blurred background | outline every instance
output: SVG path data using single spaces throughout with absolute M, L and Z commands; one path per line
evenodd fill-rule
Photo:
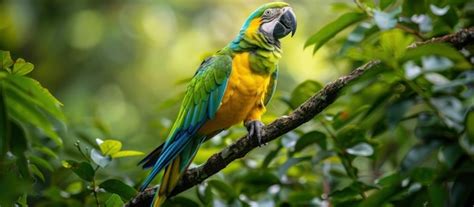
M 354 206 L 361 202 L 372 202 L 372 206 L 381 206 L 386 201 L 388 206 L 450 206 L 461 206 L 472 201 L 474 164 L 474 95 L 474 46 L 465 44 L 460 53 L 450 46 L 431 44 L 409 55 L 406 47 L 411 43 L 455 32 L 473 25 L 474 2 L 461 0 L 338 0 L 288 0 L 297 16 L 298 26 L 295 36 L 282 39 L 283 56 L 280 62 L 280 75 L 276 93 L 262 121 L 269 123 L 277 117 L 286 114 L 328 83 L 369 60 L 379 59 L 383 62 L 378 70 L 367 71 L 366 75 L 345 89 L 337 101 L 314 119 L 261 148 L 255 149 L 243 159 L 236 160 L 220 172 L 196 187 L 171 200 L 171 205 L 194 206 Z M 119 206 L 133 197 L 148 172 L 136 165 L 142 156 L 112 159 L 101 149 L 102 154 L 93 152 L 100 150 L 96 138 L 119 140 L 123 145 L 121 150 L 134 150 L 148 153 L 163 142 L 178 110 L 187 84 L 203 59 L 228 44 L 237 34 L 248 15 L 267 1 L 259 0 L 162 0 L 74 0 L 0 0 L 0 51 L 5 61 L 4 51 L 10 51 L 14 59 L 23 58 L 36 66 L 29 76 L 37 80 L 64 104 L 66 123 L 61 124 L 49 113 L 57 108 L 51 97 L 18 90 L 5 95 L 8 115 L 15 127 L 21 126 L 26 133 L 24 137 L 15 137 L 8 147 L 0 147 L 1 166 L 11 166 L 0 172 L 0 187 L 14 190 L 0 193 L 0 202 L 34 206 L 93 206 L 113 201 Z M 209 157 L 245 134 L 245 128 L 241 125 L 227 130 L 202 146 L 191 166 L 202 164 Z M 29 79 L 12 74 L 2 65 L 0 73 L 0 84 Z M 47 138 L 56 133 L 44 134 L 53 124 L 65 144 L 61 147 Z M 30 106 L 35 115 L 27 114 L 28 109 L 14 115 L 11 109 L 15 103 Z M 15 120 L 22 117 L 47 117 L 41 121 Z M 323 36 L 335 37 L 330 42 L 317 40 Z M 340 26 L 320 30 L 334 21 Z M 317 47 L 324 45 L 313 55 L 313 43 Z M 311 48 L 303 49 L 307 39 Z M 53 103 L 44 107 L 41 101 Z M 14 97 L 17 92 L 25 97 Z

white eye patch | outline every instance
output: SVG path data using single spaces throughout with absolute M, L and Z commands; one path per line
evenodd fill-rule
M 268 34 L 272 35 L 273 33 L 274 28 L 276 24 L 279 21 L 274 21 L 279 19 L 277 18 L 272 21 L 262 24 L 261 29 Z

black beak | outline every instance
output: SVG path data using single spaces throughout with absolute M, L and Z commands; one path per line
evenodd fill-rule
M 291 32 L 291 36 L 293 36 L 296 30 L 297 26 L 296 17 L 294 13 L 290 7 L 285 7 L 286 11 L 281 15 L 277 23 L 274 28 L 273 33 L 274 38 L 276 39 L 280 39 L 286 36 Z

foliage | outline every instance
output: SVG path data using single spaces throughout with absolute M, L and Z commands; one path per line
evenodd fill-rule
M 474 48 L 471 44 L 458 49 L 443 43 L 432 43 L 412 48 L 414 42 L 427 40 L 433 37 L 448 34 L 473 25 L 472 3 L 456 0 L 423 0 L 419 1 L 397 0 L 357 0 L 352 3 L 334 3 L 333 8 L 338 16 L 307 37 L 305 47 L 311 47 L 317 62 L 328 50 L 335 51 L 322 57 L 334 62 L 345 62 L 340 68 L 355 68 L 365 62 L 376 59 L 381 60 L 382 65 L 366 74 L 344 92 L 334 104 L 308 123 L 264 147 L 255 150 L 245 158 L 228 166 L 225 170 L 192 189 L 167 201 L 166 206 L 329 206 L 443 206 L 463 206 L 474 203 L 474 171 L 474 76 L 472 63 Z M 20 58 L 14 61 L 8 52 L 0 51 L 0 186 L 11 190 L 0 193 L 0 205 L 39 206 L 121 206 L 132 198 L 146 173 L 135 166 L 137 159 L 117 159 L 122 157 L 141 156 L 142 152 L 126 150 L 121 148 L 152 149 L 160 143 L 153 138 L 164 138 L 182 94 L 167 92 L 165 79 L 180 80 L 160 72 L 161 81 L 140 81 L 150 74 L 146 71 L 135 72 L 142 62 L 160 66 L 169 61 L 165 53 L 159 64 L 154 61 L 137 59 L 117 42 L 119 29 L 100 33 L 108 40 L 98 47 L 115 57 L 105 60 L 91 52 L 100 68 L 117 68 L 121 64 L 126 65 L 129 72 L 107 69 L 102 70 L 83 68 L 90 74 L 88 78 L 111 76 L 112 82 L 132 78 L 127 96 L 111 87 L 99 93 L 88 79 L 80 79 L 79 83 L 100 95 L 96 107 L 86 112 L 74 108 L 89 99 L 78 89 L 78 95 L 64 94 L 66 115 L 62 111 L 62 104 L 36 80 L 28 77 L 32 73 L 44 79 L 45 75 L 35 70 L 32 64 Z M 312 78 L 300 82 L 291 92 L 279 88 L 264 120 L 267 121 L 294 109 L 312 95 L 322 89 L 322 79 Z M 234 127 L 204 144 L 194 163 L 203 163 L 209 156 L 245 133 L 244 127 Z M 75 26 L 86 23 L 91 31 L 102 31 L 100 26 L 107 24 L 92 11 L 82 11 L 70 21 Z M 146 98 L 146 103 L 155 101 L 150 94 L 142 95 L 146 87 L 155 88 L 171 99 L 152 106 L 153 110 L 143 110 L 139 107 L 130 107 L 131 102 Z M 72 35 L 71 47 L 81 51 L 93 47 L 96 36 L 86 32 L 84 41 L 76 41 L 81 35 Z M 288 73 L 297 66 L 284 63 L 279 85 L 292 85 Z M 50 75 L 58 79 L 47 83 L 67 82 L 63 71 L 53 70 Z M 149 25 L 155 21 L 144 14 L 143 24 L 146 32 L 155 31 Z M 192 44 L 183 38 L 185 43 L 196 47 L 195 34 L 211 32 L 189 32 L 193 38 Z M 167 50 L 170 45 L 154 46 L 170 54 L 179 52 Z M 160 36 L 152 40 L 161 44 L 171 38 Z M 47 17 L 59 22 L 62 16 L 60 12 Z M 300 43 L 296 49 L 288 50 L 285 54 L 302 52 Z M 82 60 L 86 54 L 80 52 L 78 56 L 67 60 Z M 125 139 L 96 139 L 96 137 L 128 137 Z M 129 5 L 124 7 L 132 14 L 138 9 Z M 191 10 L 191 5 L 180 5 L 185 13 Z M 60 54 L 59 46 L 52 44 L 50 49 Z M 125 34 L 138 39 L 137 31 L 129 32 Z M 43 65 L 54 67 L 53 62 L 41 60 Z M 160 18 L 171 14 L 158 9 Z M 128 126 L 137 128 L 135 133 L 123 129 Z M 78 62 L 72 62 L 69 67 L 82 67 Z M 307 15 L 309 20 L 316 11 L 310 10 Z M 166 22 L 161 22 L 160 27 L 171 28 Z M 327 68 L 309 68 L 303 70 L 327 70 Z M 72 32 L 82 34 L 82 26 Z M 147 122 L 136 122 L 138 116 Z M 120 26 L 129 27 L 128 20 Z M 177 65 L 189 61 L 175 61 Z M 0 33 L 4 26 L 0 21 Z M 149 117 L 167 117 L 162 119 Z

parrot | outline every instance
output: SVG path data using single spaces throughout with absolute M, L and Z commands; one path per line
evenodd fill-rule
M 258 7 L 245 21 L 238 34 L 229 44 L 204 60 L 200 65 L 188 85 L 177 116 L 170 130 L 165 142 L 150 153 L 139 163 L 144 169 L 152 168 L 141 187 L 141 191 L 145 190 L 155 177 L 164 169 L 164 173 L 160 185 L 154 196 L 151 206 L 156 207 L 162 205 L 177 184 L 182 175 L 187 169 L 194 158 L 201 144 L 212 137 L 236 124 L 243 123 L 248 132 L 248 136 L 262 145 L 262 129 L 264 125 L 261 120 L 261 116 L 265 113 L 266 107 L 275 91 L 278 75 L 278 62 L 282 55 L 280 39 L 291 33 L 291 37 L 295 34 L 297 25 L 295 13 L 288 3 L 282 2 L 271 2 Z

